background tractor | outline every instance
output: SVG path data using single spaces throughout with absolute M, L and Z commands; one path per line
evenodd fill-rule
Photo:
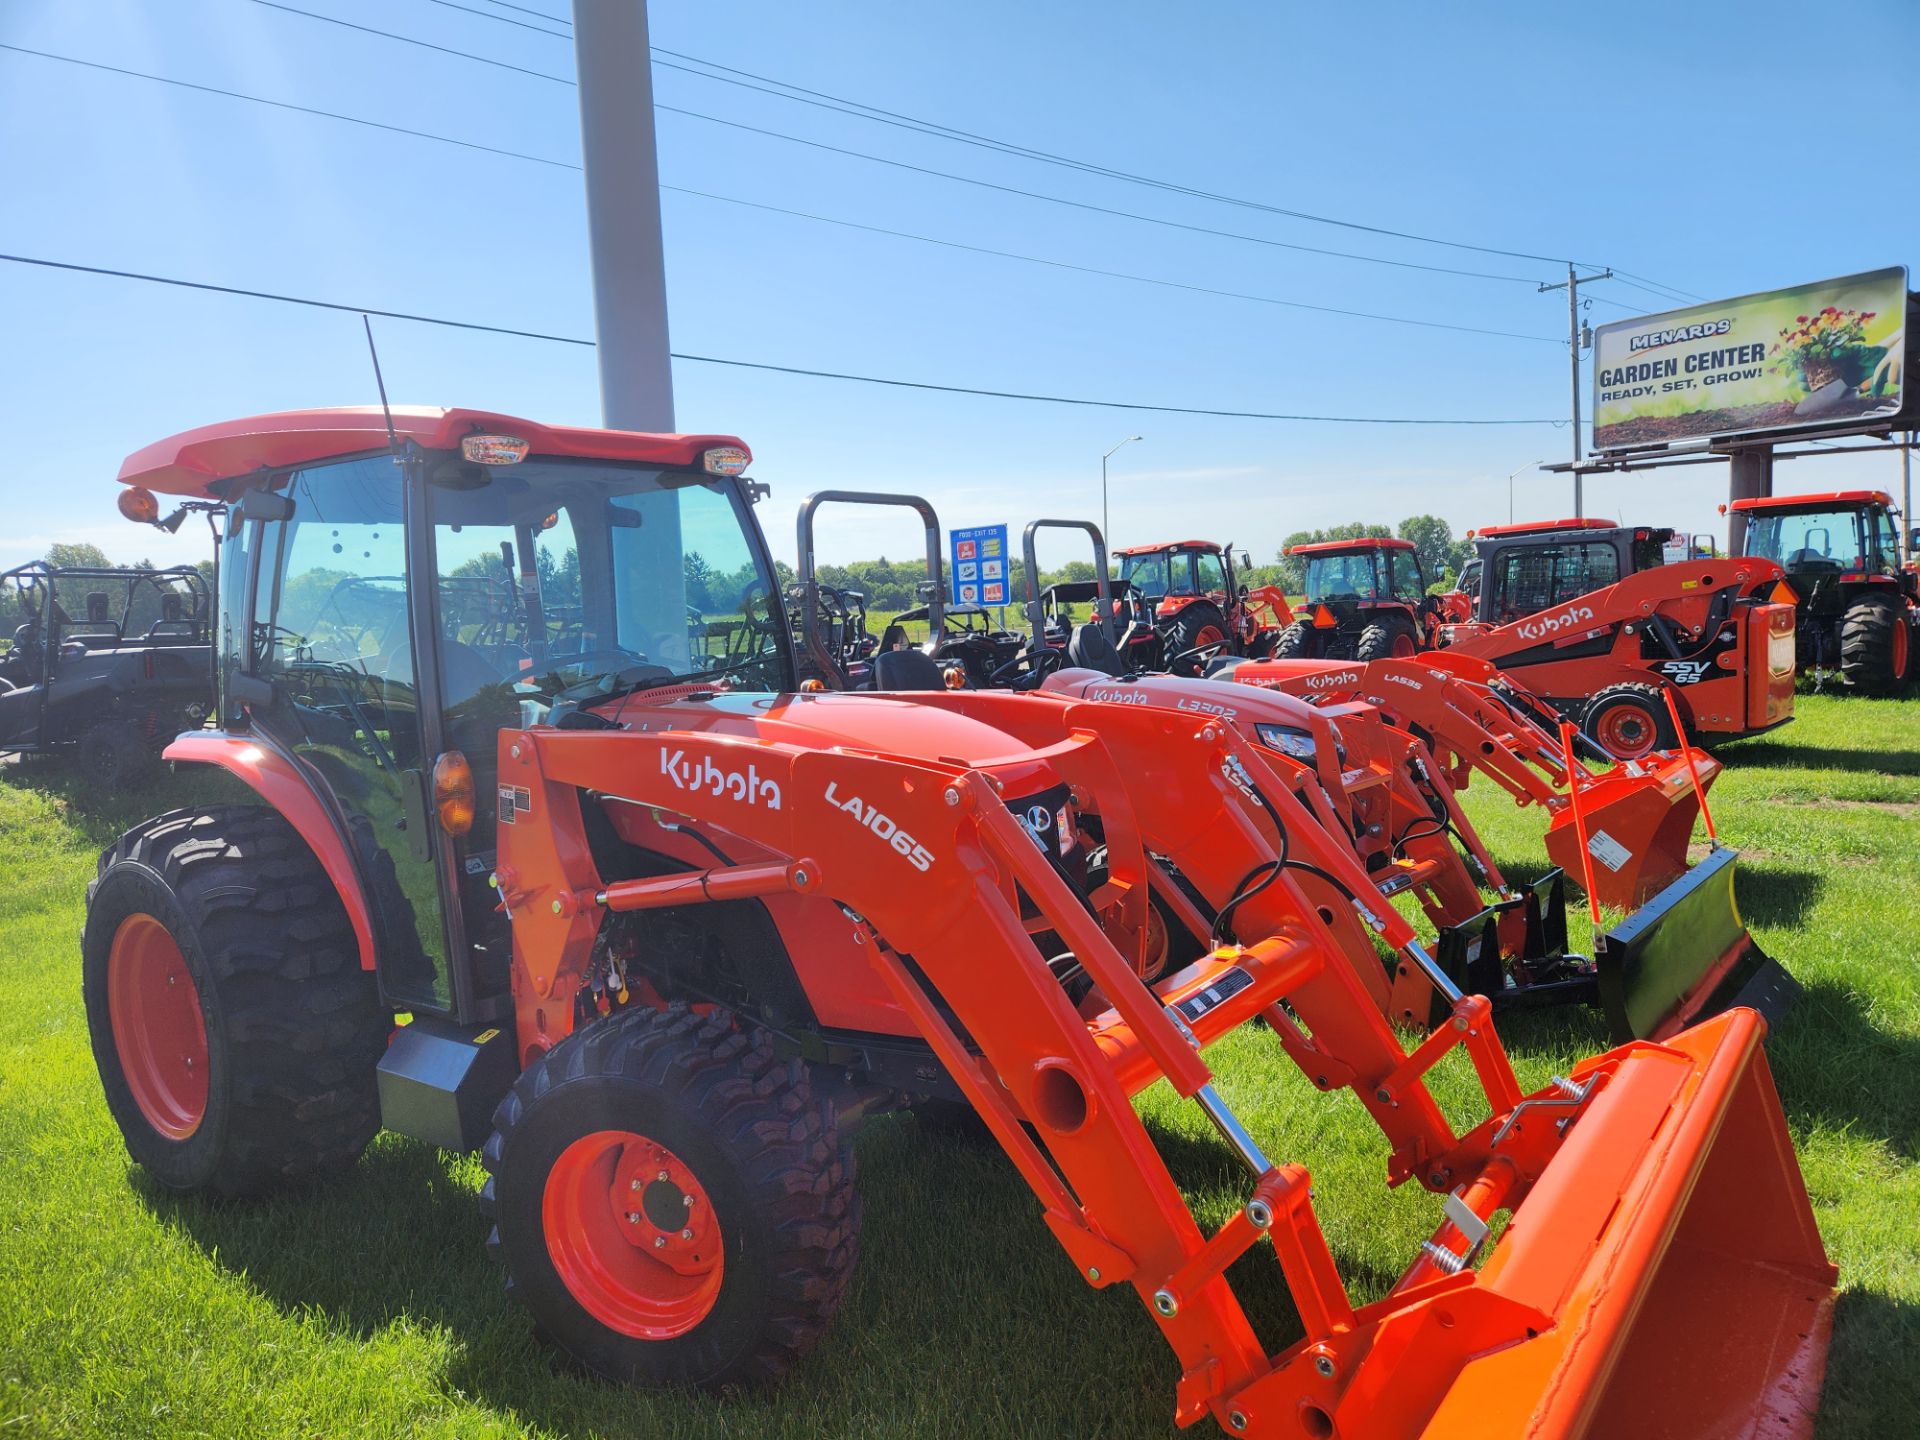
M 1390 657 L 1404 658 L 1431 646 L 1441 607 L 1427 593 L 1427 579 L 1413 543 L 1383 536 L 1295 545 L 1285 553 L 1306 559 L 1306 606 L 1280 636 L 1272 652 L 1277 658 L 1368 661 Z
M 1294 618 L 1283 592 L 1272 586 L 1251 587 L 1245 580 L 1251 562 L 1243 551 L 1237 558 L 1230 548 L 1212 542 L 1190 540 L 1118 549 L 1124 590 L 1117 602 L 1133 620 L 1146 624 L 1160 639 L 1162 669 L 1189 652 L 1204 651 L 1208 660 L 1220 654 L 1257 655 L 1269 654 L 1279 634 Z
M 151 775 L 165 746 L 178 731 L 201 724 L 211 708 L 213 691 L 210 593 L 204 577 L 193 566 L 157 570 L 57 566 L 36 562 L 0 573 L 0 616 L 11 628 L 11 646 L 0 658 L 0 752 L 68 756 L 88 783 L 107 790 L 139 785 Z
M 1897 694 L 1913 682 L 1916 626 L 1920 626 L 1920 579 L 1901 565 L 1895 507 L 1886 492 L 1861 490 L 1735 500 L 1730 508 L 1746 517 L 1743 553 L 1780 564 L 1796 596 L 1796 633 L 1798 667 L 1821 681 L 1837 672 L 1850 686 L 1869 694 Z

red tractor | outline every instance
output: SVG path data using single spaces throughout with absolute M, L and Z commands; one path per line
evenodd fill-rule
M 1269 654 L 1277 637 L 1294 618 L 1283 591 L 1271 586 L 1249 587 L 1242 578 L 1251 565 L 1244 551 L 1237 558 L 1229 548 L 1199 539 L 1118 549 L 1125 587 L 1121 604 L 1135 610 L 1135 619 L 1149 625 L 1160 641 L 1162 669 L 1189 652 L 1203 651 L 1207 660 L 1219 655 L 1253 656 Z
M 109 846 L 88 897 L 81 986 L 107 1104 L 135 1161 L 166 1189 L 244 1195 L 350 1166 L 380 1126 L 483 1156 L 492 1245 L 544 1334 L 579 1363 L 615 1381 L 721 1390 L 778 1379 L 824 1334 L 847 1287 L 859 1240 L 849 1135 L 866 1114 L 939 1096 L 971 1105 L 1032 1191 L 1041 1219 L 1088 1285 L 1132 1291 L 1177 1358 L 1174 1418 L 1247 1437 L 1699 1433 L 1748 1423 L 1803 1437 L 1819 1386 L 1833 1285 L 1750 1008 L 1584 1060 L 1530 1093 L 1518 1082 L 1484 996 L 1465 993 L 1261 749 L 1211 713 L 1036 693 L 796 694 L 792 638 L 738 440 L 558 428 L 471 409 L 342 409 L 267 416 L 192 430 L 131 456 L 122 480 L 222 514 L 217 728 L 182 735 L 168 757 L 223 772 L 252 797 L 154 816 Z M 1244 1030 L 1380 1128 L 1386 1177 L 1432 1218 L 1390 1289 L 1356 1305 L 1320 1221 L 1338 1188 L 1266 1153 L 1214 1084 L 1205 1049 Z M 1202 1227 L 1132 1101 L 1164 1078 L 1246 1174 L 1240 1202 Z M 1427 977 L 1445 1019 L 1410 1051 L 1375 998 L 1385 966 Z M 1253 1254 L 1270 1245 L 1303 1333 L 1274 1349 L 1242 1302 Z M 1445 1111 L 1427 1080 L 1446 1061 Z
M 1848 685 L 1870 695 L 1898 694 L 1913 681 L 1916 627 L 1920 625 L 1920 586 L 1913 571 L 1901 567 L 1895 507 L 1886 492 L 1861 490 L 1735 500 L 1730 507 L 1747 519 L 1742 553 L 1780 564 L 1796 596 L 1798 668 L 1820 682 L 1837 672 Z
M 1286 554 L 1305 558 L 1306 607 L 1282 633 L 1272 651 L 1276 658 L 1358 661 L 1410 656 L 1431 646 L 1442 607 L 1426 593 L 1428 581 L 1413 543 L 1385 536 L 1290 546 Z

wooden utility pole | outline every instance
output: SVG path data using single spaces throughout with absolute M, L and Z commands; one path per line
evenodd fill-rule
M 1544 293 L 1563 288 L 1567 290 L 1569 324 L 1571 419 L 1573 459 L 1577 464 L 1583 457 L 1581 426 L 1581 377 L 1580 362 L 1581 336 L 1577 292 L 1580 284 L 1613 277 L 1611 269 L 1580 277 L 1571 261 L 1567 268 L 1567 281 L 1539 285 L 1539 292 Z M 1573 473 L 1575 516 L 1583 516 L 1583 478 L 1576 468 Z

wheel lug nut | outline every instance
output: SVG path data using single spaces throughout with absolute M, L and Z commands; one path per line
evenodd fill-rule
M 666 1241 L 665 1236 L 656 1236 L 654 1243 L 655 1248 L 664 1248 Z
M 625 1219 L 630 1224 L 638 1224 L 642 1218 L 638 1212 L 627 1212 Z
M 693 1207 L 694 1203 L 694 1199 L 692 1195 L 688 1194 L 683 1197 L 684 1206 L 689 1209 Z
M 681 1231 L 681 1238 L 684 1240 L 692 1240 L 694 1232 L 689 1228 Z
M 669 1178 L 669 1172 L 663 1169 L 658 1172 L 657 1179 L 661 1181 L 667 1181 Z
M 634 1177 L 630 1183 L 630 1189 L 637 1191 L 642 1189 L 642 1182 L 638 1177 Z

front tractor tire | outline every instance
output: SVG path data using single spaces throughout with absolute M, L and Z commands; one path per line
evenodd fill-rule
M 1866 595 L 1848 609 L 1841 624 L 1841 670 L 1847 684 L 1867 695 L 1890 695 L 1901 691 L 1912 679 L 1912 633 L 1906 606 L 1888 596 Z
M 1272 650 L 1273 657 L 1279 659 L 1291 659 L 1312 658 L 1312 639 L 1308 625 L 1301 621 L 1295 621 L 1280 631 Z
M 1218 607 L 1207 601 L 1199 600 L 1187 606 L 1171 621 L 1166 632 L 1165 651 L 1169 658 L 1201 648 L 1227 645 L 1230 637 L 1227 622 Z
M 1678 741 L 1661 687 L 1647 684 L 1623 683 L 1604 688 L 1591 697 L 1581 714 L 1581 729 L 1619 760 L 1637 760 L 1657 750 L 1675 749 Z
M 167 1190 L 245 1196 L 352 1166 L 379 1126 L 375 1071 L 391 1027 L 332 882 L 301 838 L 276 813 L 250 806 L 170 812 L 130 830 L 104 852 L 89 892 L 83 937 L 83 993 L 92 1047 L 108 1105 L 132 1158 Z
M 824 1334 L 845 1291 L 857 1251 L 858 1217 L 850 1150 L 842 1144 L 831 1108 L 813 1100 L 804 1064 L 778 1061 L 765 1032 L 744 1033 L 724 1013 L 702 1016 L 679 1005 L 665 1012 L 631 1009 L 579 1031 L 528 1067 L 497 1111 L 483 1160 L 489 1175 L 481 1201 L 494 1226 L 488 1246 L 507 1266 L 509 1287 L 548 1338 L 582 1367 L 621 1384 L 722 1390 L 773 1383 Z

